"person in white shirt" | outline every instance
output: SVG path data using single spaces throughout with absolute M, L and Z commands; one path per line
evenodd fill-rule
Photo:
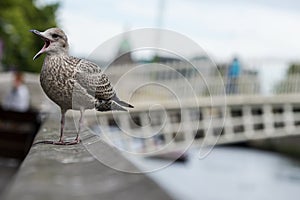
M 10 91 L 5 97 L 2 103 L 2 106 L 4 110 L 9 110 L 19 112 L 24 112 L 28 111 L 30 104 L 30 97 L 29 92 L 27 87 L 24 83 L 23 74 L 20 72 L 15 72 L 14 75 L 14 80 L 12 89 Z

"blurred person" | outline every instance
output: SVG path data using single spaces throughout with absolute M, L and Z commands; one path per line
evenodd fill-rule
M 13 85 L 11 89 L 8 94 L 6 94 L 2 103 L 2 106 L 4 110 L 7 110 L 19 112 L 24 112 L 28 111 L 30 103 L 30 99 L 29 92 L 27 87 L 24 83 L 23 74 L 22 72 L 16 71 L 15 73 L 14 71 L 14 76 Z
M 228 68 L 228 72 L 227 77 L 228 77 L 227 82 L 226 93 L 229 94 L 237 94 L 238 92 L 238 80 L 240 75 L 241 67 L 240 63 L 237 57 L 234 57 L 233 61 L 231 63 Z

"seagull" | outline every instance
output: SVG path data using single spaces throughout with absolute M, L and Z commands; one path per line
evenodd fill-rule
M 67 145 L 78 144 L 80 141 L 79 134 L 83 124 L 83 116 L 85 109 L 95 109 L 98 111 L 110 111 L 112 110 L 127 111 L 124 107 L 132 108 L 135 107 L 119 99 L 106 74 L 104 74 L 98 65 L 88 60 L 75 57 L 69 55 L 69 48 L 68 39 L 64 31 L 59 28 L 50 28 L 42 32 L 35 30 L 29 30 L 33 33 L 38 36 L 44 41 L 44 45 L 40 51 L 32 58 L 34 60 L 44 53 L 46 54 L 40 75 L 40 82 L 43 89 L 47 96 L 61 108 L 61 123 L 60 136 L 58 141 L 42 141 L 45 143 L 59 145 Z M 71 109 L 80 111 L 79 126 L 75 140 L 71 142 L 65 142 L 63 136 L 66 112 Z

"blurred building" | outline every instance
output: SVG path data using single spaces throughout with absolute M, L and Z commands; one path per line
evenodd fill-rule
M 124 34 L 124 36 L 119 46 L 117 53 L 115 57 L 115 59 L 111 65 L 115 65 L 130 64 L 134 63 L 132 56 L 131 50 L 131 46 L 128 35 L 126 34 Z

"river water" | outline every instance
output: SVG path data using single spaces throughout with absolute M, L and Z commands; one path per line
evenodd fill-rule
M 238 200 L 242 199 L 261 200 L 300 200 L 300 162 L 276 153 L 268 152 L 245 148 L 231 147 L 217 147 L 205 158 L 201 160 L 198 159 L 198 154 L 197 150 L 191 150 L 188 154 L 189 158 L 187 162 L 183 163 L 174 163 L 168 167 L 148 174 L 151 177 L 162 187 L 172 195 L 174 199 L 191 200 Z M 151 159 L 145 159 L 141 162 L 136 162 L 140 168 L 159 165 L 167 161 Z

